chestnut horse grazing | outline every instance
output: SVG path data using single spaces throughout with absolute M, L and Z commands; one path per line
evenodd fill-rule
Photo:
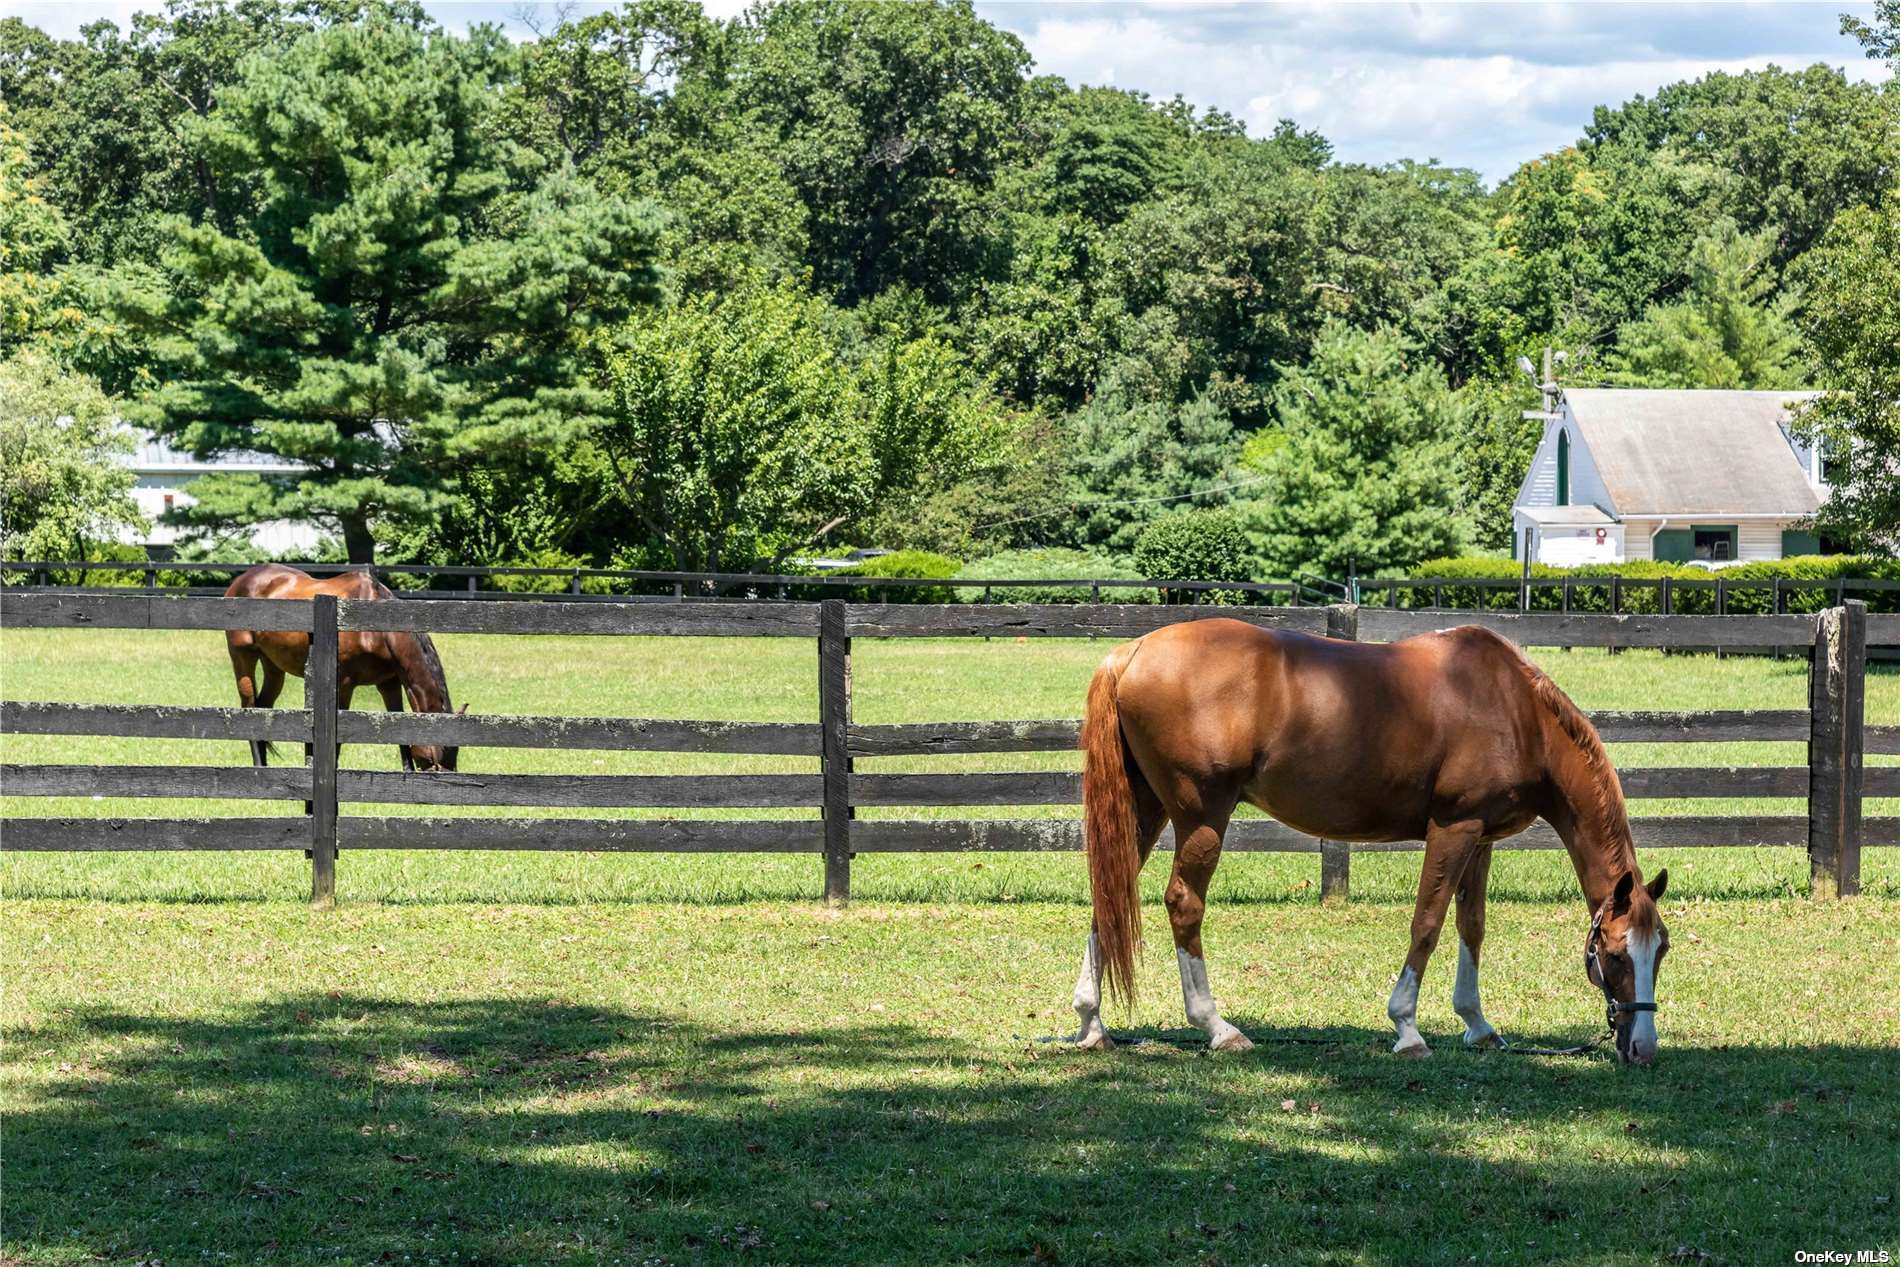
M 405 688 L 412 712 L 452 712 L 443 666 L 427 633 L 343 631 L 339 634 L 338 705 L 347 709 L 356 686 L 376 686 L 388 711 L 400 712 Z M 303 678 L 312 640 L 308 633 L 273 631 L 227 631 L 226 638 L 242 707 L 272 707 L 288 674 Z M 226 589 L 226 597 L 305 599 L 324 593 L 343 599 L 389 599 L 395 596 L 367 573 L 348 573 L 321 581 L 286 565 L 261 565 L 242 574 Z M 456 770 L 458 750 L 455 746 L 399 745 L 404 770 Z M 266 765 L 270 744 L 252 740 L 254 765 Z M 259 688 L 255 673 L 262 662 L 264 680 Z
M 1242 798 L 1300 832 L 1339 841 L 1425 840 L 1425 853 L 1408 952 L 1388 1005 L 1399 1055 L 1429 1055 L 1416 1023 L 1418 988 L 1454 895 L 1460 948 L 1452 1000 L 1472 1047 L 1501 1041 L 1480 1008 L 1478 980 L 1491 845 L 1544 818 L 1565 844 L 1591 912 L 1584 954 L 1591 982 L 1604 993 L 1620 1058 L 1641 1064 L 1655 1058 L 1655 974 L 1669 943 L 1657 906 L 1668 872 L 1642 885 L 1620 785 L 1593 727 L 1556 685 L 1501 636 L 1473 625 L 1381 646 L 1263 629 L 1229 618 L 1171 625 L 1112 650 L 1092 679 L 1083 729 L 1085 830 L 1095 917 L 1073 1001 L 1082 1025 L 1074 1040 L 1085 1049 L 1112 1046 L 1100 1018 L 1101 978 L 1124 1000 L 1131 996 L 1140 917 L 1137 878 L 1165 823 L 1173 824 L 1176 849 L 1166 896 L 1187 1015 L 1217 1050 L 1246 1050 L 1251 1041 L 1221 1017 L 1209 985 L 1201 935 L 1206 896 L 1231 815 Z

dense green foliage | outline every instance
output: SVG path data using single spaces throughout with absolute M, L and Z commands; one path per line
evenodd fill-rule
M 1810 582 L 1840 579 L 1900 580 L 1900 561 L 1886 555 L 1798 555 L 1776 560 L 1759 560 L 1713 570 L 1688 564 L 1648 561 L 1570 566 L 1531 565 L 1532 580 L 1573 579 L 1571 608 L 1580 611 L 1609 611 L 1608 579 L 1613 576 L 1646 584 L 1625 586 L 1618 610 L 1648 614 L 1658 611 L 1659 589 L 1646 583 L 1666 579 L 1693 583 L 1673 591 L 1672 610 L 1687 614 L 1715 614 L 1714 582 L 1719 579 L 1729 589 L 1723 610 L 1737 614 L 1773 611 L 1773 581 Z M 1520 562 L 1492 557 L 1429 559 L 1409 569 L 1409 576 L 1422 579 L 1486 579 L 1518 581 L 1524 573 Z M 1444 587 L 1447 605 L 1516 608 L 1517 590 Z M 1834 604 L 1835 589 L 1788 588 L 1783 597 L 1783 611 L 1813 611 Z M 1847 595 L 1867 602 L 1871 611 L 1900 612 L 1900 592 L 1880 590 L 1849 591 Z M 1383 588 L 1372 602 L 1401 606 L 1428 606 L 1436 597 L 1430 589 L 1399 589 L 1389 601 Z M 1557 610 L 1562 604 L 1561 592 L 1554 588 L 1532 588 L 1531 603 L 1535 610 Z
M 1206 582 L 1248 579 L 1249 542 L 1238 515 L 1229 508 L 1176 511 L 1153 521 L 1135 542 L 1134 558 L 1137 571 L 1150 578 Z
M 1255 572 L 1374 570 L 1509 536 L 1509 504 L 1539 432 L 1516 357 L 1562 346 L 1574 382 L 1832 388 L 1810 425 L 1832 436 L 1830 453 L 1869 455 L 1820 522 L 1834 541 L 1887 543 L 1898 521 L 1878 478 L 1893 435 L 1890 262 L 1900 153 L 1900 90 L 1826 66 L 1711 75 L 1596 110 L 1574 145 L 1532 159 L 1492 190 L 1473 173 L 1422 162 L 1352 165 L 1291 120 L 1256 138 L 1223 112 L 1035 75 L 1022 43 L 958 0 L 903 5 L 791 0 L 722 21 L 689 0 L 645 0 L 551 25 L 516 46 L 482 25 L 452 37 L 409 0 L 169 0 L 164 10 L 58 41 L 13 18 L 0 26 L 0 341 L 33 343 L 122 396 L 126 413 L 202 453 L 257 448 L 310 463 L 306 480 L 207 483 L 191 516 L 207 532 L 289 514 L 331 526 L 355 558 L 764 568 L 840 540 L 974 557 L 1074 547 L 1124 557 L 1159 516 L 1232 505 L 1250 529 Z M 1340 348 L 1350 339 L 1381 350 L 1353 383 L 1402 406 L 1396 424 L 1345 410 Z M 1892 57 L 1894 14 L 1845 24 L 1874 57 Z M 1330 381 L 1331 405 L 1301 398 Z
M 1310 364 L 1291 370 L 1275 391 L 1274 409 L 1284 443 L 1268 448 L 1257 464 L 1266 491 L 1250 505 L 1247 526 L 1268 575 L 1376 573 L 1457 549 L 1464 541 L 1464 524 L 1457 511 L 1456 449 L 1468 410 L 1434 363 L 1418 360 L 1414 350 L 1389 328 L 1365 333 L 1335 321 L 1317 339 Z
M 93 545 L 141 519 L 129 496 L 133 472 L 114 458 L 132 447 L 132 436 L 115 425 L 109 400 L 89 378 L 63 370 L 46 355 L 29 350 L 0 361 L 0 550 L 7 558 L 31 560 L 81 560 L 90 558 Z

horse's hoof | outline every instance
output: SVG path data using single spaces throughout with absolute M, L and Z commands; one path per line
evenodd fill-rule
M 1462 1041 L 1466 1047 L 1474 1050 L 1498 1046 L 1501 1040 L 1497 1031 L 1488 1024 L 1481 1030 L 1467 1028 Z
M 1078 1050 L 1089 1051 L 1111 1051 L 1117 1046 L 1105 1031 L 1099 1031 L 1093 1034 L 1082 1033 L 1077 1035 L 1073 1043 Z
M 1431 1051 L 1428 1045 L 1421 1039 L 1407 1044 L 1395 1044 L 1394 1054 L 1403 1057 L 1415 1059 L 1421 1059 L 1431 1056 Z
M 1255 1044 L 1243 1033 L 1236 1028 L 1210 1043 L 1210 1050 L 1217 1052 L 1245 1052 L 1253 1049 Z

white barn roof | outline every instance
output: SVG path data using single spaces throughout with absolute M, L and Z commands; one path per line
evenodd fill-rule
M 1619 516 L 1738 514 L 1804 516 L 1819 508 L 1820 499 L 1784 429 L 1790 418 L 1789 404 L 1818 396 L 1817 392 L 1617 389 L 1564 389 L 1564 400 Z

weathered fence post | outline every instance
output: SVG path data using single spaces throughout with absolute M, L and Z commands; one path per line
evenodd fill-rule
M 1350 894 L 1351 851 L 1348 843 L 1321 839 L 1320 844 L 1321 873 L 1320 892 L 1322 902 L 1345 902 Z M 1329 637 L 1356 641 L 1358 607 L 1354 605 L 1330 605 L 1327 609 L 1327 633 Z
M 1866 604 L 1857 600 L 1823 611 L 1818 618 L 1810 681 L 1811 724 L 1810 741 L 1809 844 L 1812 895 L 1817 898 L 1850 896 L 1858 892 L 1862 827 L 1863 733 L 1866 650 L 1865 646 Z
M 312 905 L 321 908 L 334 905 L 337 821 L 337 697 L 338 651 L 337 601 L 334 595 L 320 594 L 313 599 L 311 640 L 305 680 L 305 701 L 312 723 L 310 826 L 312 870 Z
M 846 632 L 846 601 L 828 598 L 820 603 L 819 640 L 819 691 L 822 767 L 825 875 L 825 901 L 828 906 L 843 907 L 849 901 L 851 861 L 850 826 L 854 813 L 850 803 L 851 760 L 848 754 L 848 730 L 851 712 L 851 671 L 850 640 Z

